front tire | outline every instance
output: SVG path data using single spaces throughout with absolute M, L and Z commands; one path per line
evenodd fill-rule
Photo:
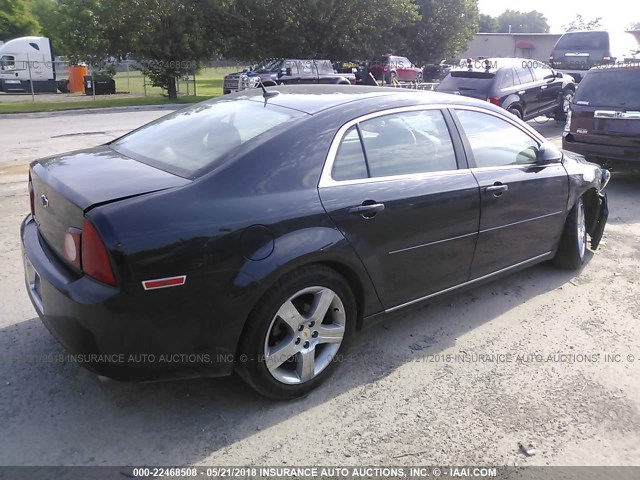
M 560 268 L 567 269 L 579 269 L 584 263 L 586 251 L 587 239 L 585 209 L 583 199 L 580 197 L 567 217 L 557 252 L 553 260 L 554 265 Z
M 247 321 L 240 344 L 237 371 L 244 380 L 259 393 L 272 399 L 283 400 L 304 396 L 327 378 L 335 367 L 334 356 L 346 349 L 355 330 L 357 314 L 356 303 L 348 283 L 336 272 L 328 267 L 316 265 L 302 268 L 293 272 L 277 282 L 258 303 Z

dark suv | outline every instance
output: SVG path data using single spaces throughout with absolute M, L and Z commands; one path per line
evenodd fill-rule
M 589 160 L 602 165 L 614 164 L 618 166 L 631 165 L 640 166 L 640 61 L 608 66 L 595 67 L 588 71 L 578 88 L 568 116 L 563 137 L 563 148 L 584 155 Z
M 610 64 L 632 60 L 639 50 L 638 42 L 632 34 L 627 32 L 585 31 L 572 31 L 562 35 L 555 45 L 550 55 L 549 63 L 554 68 L 564 73 L 572 75 L 579 82 L 591 67 Z
M 521 119 L 528 120 L 541 115 L 546 115 L 561 120 L 565 119 L 575 91 L 575 85 L 572 77 L 555 71 L 545 64 L 535 60 L 512 58 L 491 58 L 479 60 L 468 59 L 450 72 L 436 88 L 437 91 L 459 94 L 481 99 L 502 107 Z

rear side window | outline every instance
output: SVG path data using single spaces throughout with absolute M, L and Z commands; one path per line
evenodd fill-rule
M 117 140 L 111 144 L 111 148 L 129 157 L 175 174 L 186 177 L 196 176 L 200 170 L 213 168 L 224 163 L 230 153 L 245 143 L 294 119 L 302 117 L 304 113 L 272 105 L 243 100 L 232 100 L 220 99 L 186 108 L 160 119 Z
M 557 42 L 555 49 L 560 50 L 570 50 L 575 52 L 593 50 L 609 50 L 609 40 L 607 32 L 571 32 L 563 35 Z
M 456 157 L 450 135 L 442 114 L 439 110 L 430 110 L 384 115 L 359 123 L 360 131 L 353 127 L 347 132 L 341 143 L 333 165 L 332 176 L 333 180 L 351 180 L 361 178 L 373 178 L 453 170 L 457 169 Z
M 588 73 L 579 85 L 574 98 L 574 103 L 597 107 L 622 107 L 634 109 L 640 109 L 640 68 L 620 69 L 593 70 Z
M 367 178 L 368 176 L 366 161 L 357 127 L 353 126 L 346 133 L 339 147 L 332 169 L 332 179 L 339 181 L 353 180 Z
M 535 164 L 539 147 L 538 142 L 519 129 L 508 122 L 494 116 L 474 111 L 462 110 L 457 110 L 456 113 L 461 123 L 471 148 L 477 167 L 481 168 L 526 165 Z
M 502 78 L 500 82 L 500 88 L 503 89 L 511 87 L 513 87 L 516 83 L 514 80 L 514 74 L 513 69 L 509 68 L 507 68 L 502 71 Z

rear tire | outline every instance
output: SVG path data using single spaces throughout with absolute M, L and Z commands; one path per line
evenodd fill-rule
M 392 84 L 394 83 L 394 80 L 396 80 L 397 76 L 396 72 L 391 71 L 387 76 L 387 83 Z
M 553 263 L 557 267 L 565 269 L 579 269 L 584 263 L 586 251 L 587 239 L 585 209 L 583 200 L 581 196 L 576 203 L 567 217 L 556 255 L 553 259 Z
M 523 116 L 519 109 L 515 107 L 510 107 L 508 110 L 508 111 L 519 119 L 522 120 Z
M 286 400 L 304 396 L 325 380 L 336 366 L 335 356 L 347 349 L 356 327 L 357 309 L 355 300 L 350 287 L 343 277 L 328 267 L 317 265 L 301 268 L 287 275 L 276 283 L 257 304 L 247 321 L 239 346 L 237 371 L 247 384 L 264 396 L 278 400 Z
M 562 92 L 561 102 L 558 109 L 556 111 L 555 115 L 555 119 L 559 121 L 566 121 L 570 107 L 572 101 L 574 96 L 574 91 L 570 89 L 567 89 Z

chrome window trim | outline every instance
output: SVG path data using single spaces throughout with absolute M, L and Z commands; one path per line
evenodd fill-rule
M 539 220 L 553 216 L 563 214 L 563 211 L 557 211 L 551 213 L 542 215 L 511 223 L 485 229 L 479 231 L 479 235 L 480 234 L 501 229 L 529 222 Z
M 466 238 L 472 236 L 477 236 L 479 232 L 474 232 L 457 236 L 435 241 L 410 247 L 408 247 L 388 252 L 388 255 L 391 255 L 413 250 L 430 246 L 447 242 L 460 239 Z
M 331 174 L 339 146 L 348 130 L 355 125 L 368 120 L 382 116 L 400 113 L 419 111 L 439 110 L 443 116 L 443 121 L 445 121 L 443 110 L 451 108 L 451 104 L 426 104 L 392 108 L 370 113 L 351 120 L 340 127 L 333 139 L 323 167 L 318 186 L 318 188 L 324 188 L 337 186 L 400 180 L 427 178 L 437 176 L 466 174 L 470 173 L 469 169 L 459 169 L 445 170 L 433 172 L 428 172 L 381 177 L 375 177 L 341 181 L 332 179 Z M 453 146 L 453 138 L 451 140 Z

